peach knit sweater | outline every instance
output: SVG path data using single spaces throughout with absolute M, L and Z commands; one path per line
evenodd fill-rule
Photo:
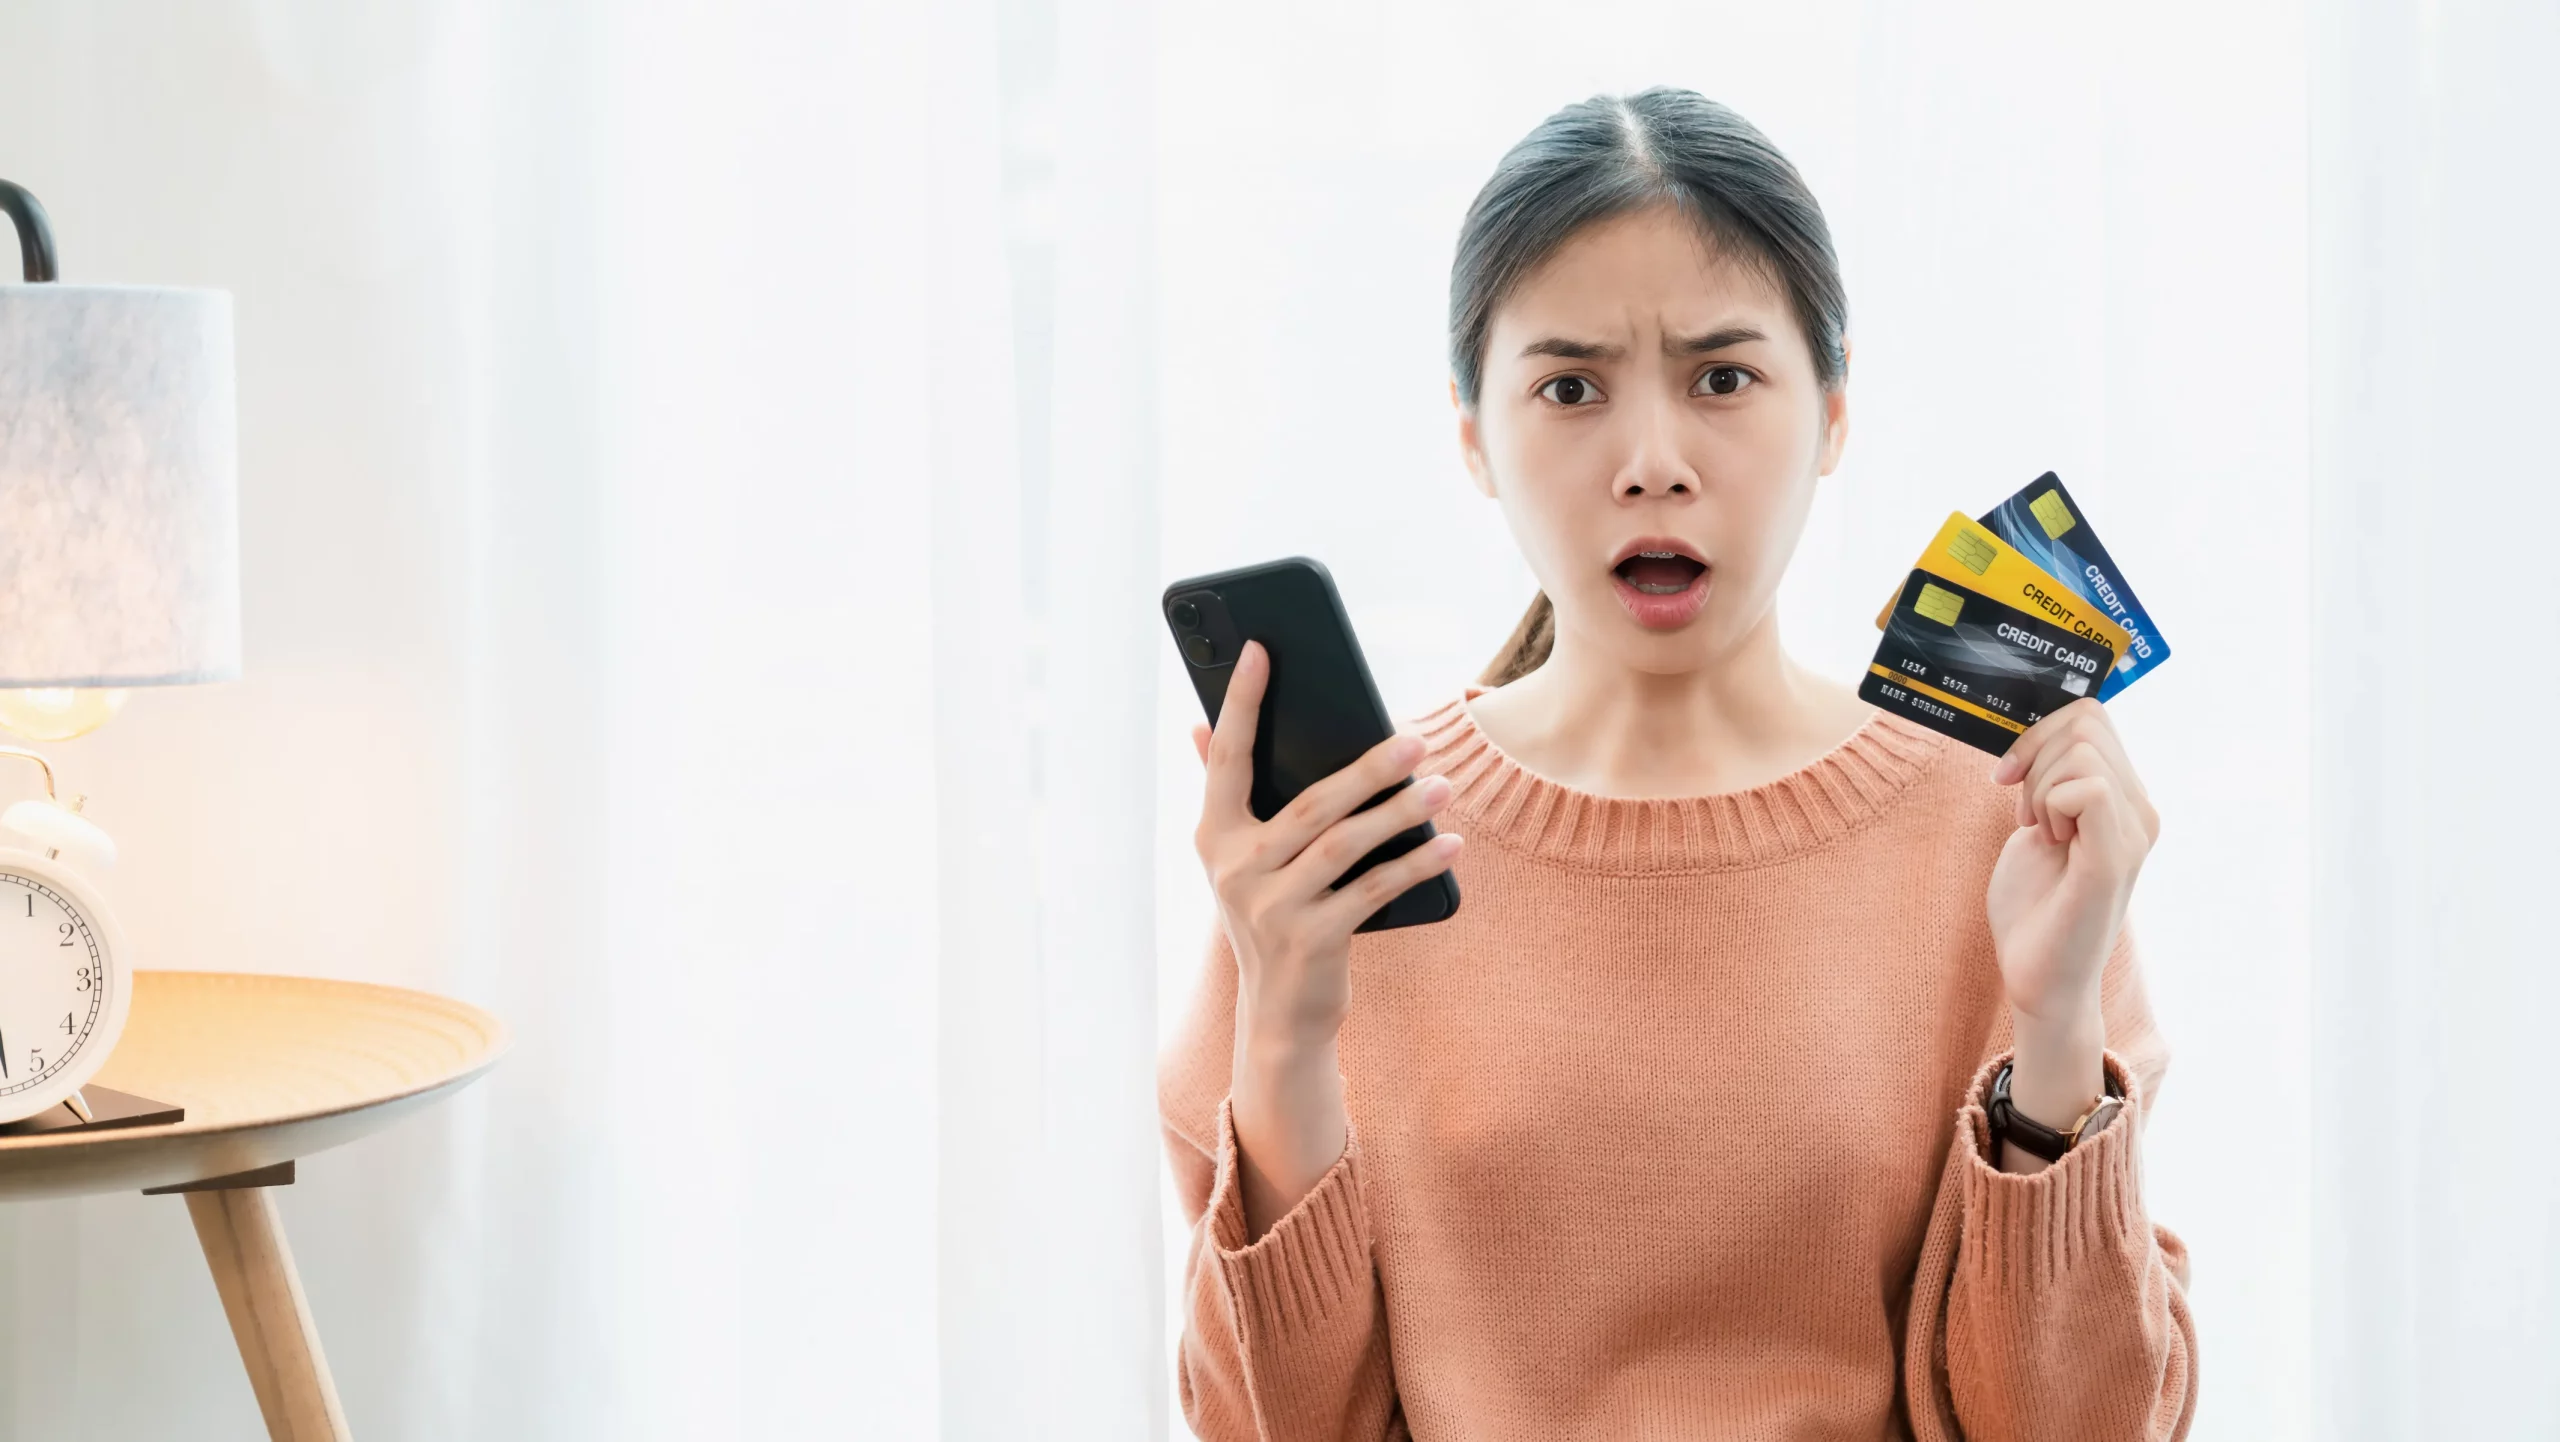
M 1443 924 L 1354 937 L 1341 1058 L 1351 1143 L 1314 1190 L 1256 1242 L 1246 1244 L 1228 1092 L 1237 970 L 1223 931 L 1158 1077 L 1168 1152 L 1193 1228 L 1178 1365 L 1183 1411 L 1206 1442 L 1414 1439 L 1425 1442 L 1586 1439 L 2181 1438 L 2192 1420 L 2197 1370 L 2182 1243 L 2149 1221 L 2138 1178 L 2141 1129 L 2166 1064 L 2127 937 L 2102 979 L 2109 1068 L 2130 1099 L 2125 1115 L 2040 1175 L 2006 1175 L 1987 1163 L 1987 1080 L 2008 1049 L 2009 1027 L 1983 893 L 2014 805 L 1982 754 L 1879 712 L 1850 741 L 1795 773 L 1746 792 L 1692 799 L 1605 799 L 1534 776 L 1492 745 L 1455 699 L 1419 720 L 1426 760 L 1456 787 L 1443 824 L 1466 835 L 1460 914 Z

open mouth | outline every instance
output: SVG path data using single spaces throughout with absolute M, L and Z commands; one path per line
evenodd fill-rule
M 1690 624 L 1703 612 L 1713 580 L 1713 568 L 1688 542 L 1667 534 L 1630 539 L 1612 569 L 1615 595 L 1632 620 L 1651 631 L 1672 631 Z
M 1703 562 L 1679 552 L 1646 550 L 1629 556 L 1614 568 L 1615 574 L 1634 590 L 1644 595 L 1663 596 L 1680 594 L 1688 589 L 1707 569 Z

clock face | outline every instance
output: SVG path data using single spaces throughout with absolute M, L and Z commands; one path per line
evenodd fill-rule
M 54 882 L 0 863 L 0 1109 L 16 1096 L 50 1086 L 69 1068 L 91 1060 L 106 1017 L 115 959 L 96 919 Z

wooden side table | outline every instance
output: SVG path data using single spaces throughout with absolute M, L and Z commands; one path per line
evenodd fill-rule
M 94 1084 L 183 1107 L 177 1124 L 0 1137 L 0 1201 L 130 1190 L 183 1192 L 271 1437 L 280 1442 L 342 1442 L 350 1436 L 270 1191 L 292 1180 L 295 1159 L 365 1136 L 454 1092 L 494 1065 L 508 1044 L 503 1024 L 476 1008 L 436 995 L 362 983 L 244 974 L 138 971 L 127 1029 Z

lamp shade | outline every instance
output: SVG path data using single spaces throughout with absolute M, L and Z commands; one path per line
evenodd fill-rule
M 154 287 L 47 284 L 0 285 L 0 688 L 148 686 L 232 679 L 240 665 L 233 309 L 224 292 Z

